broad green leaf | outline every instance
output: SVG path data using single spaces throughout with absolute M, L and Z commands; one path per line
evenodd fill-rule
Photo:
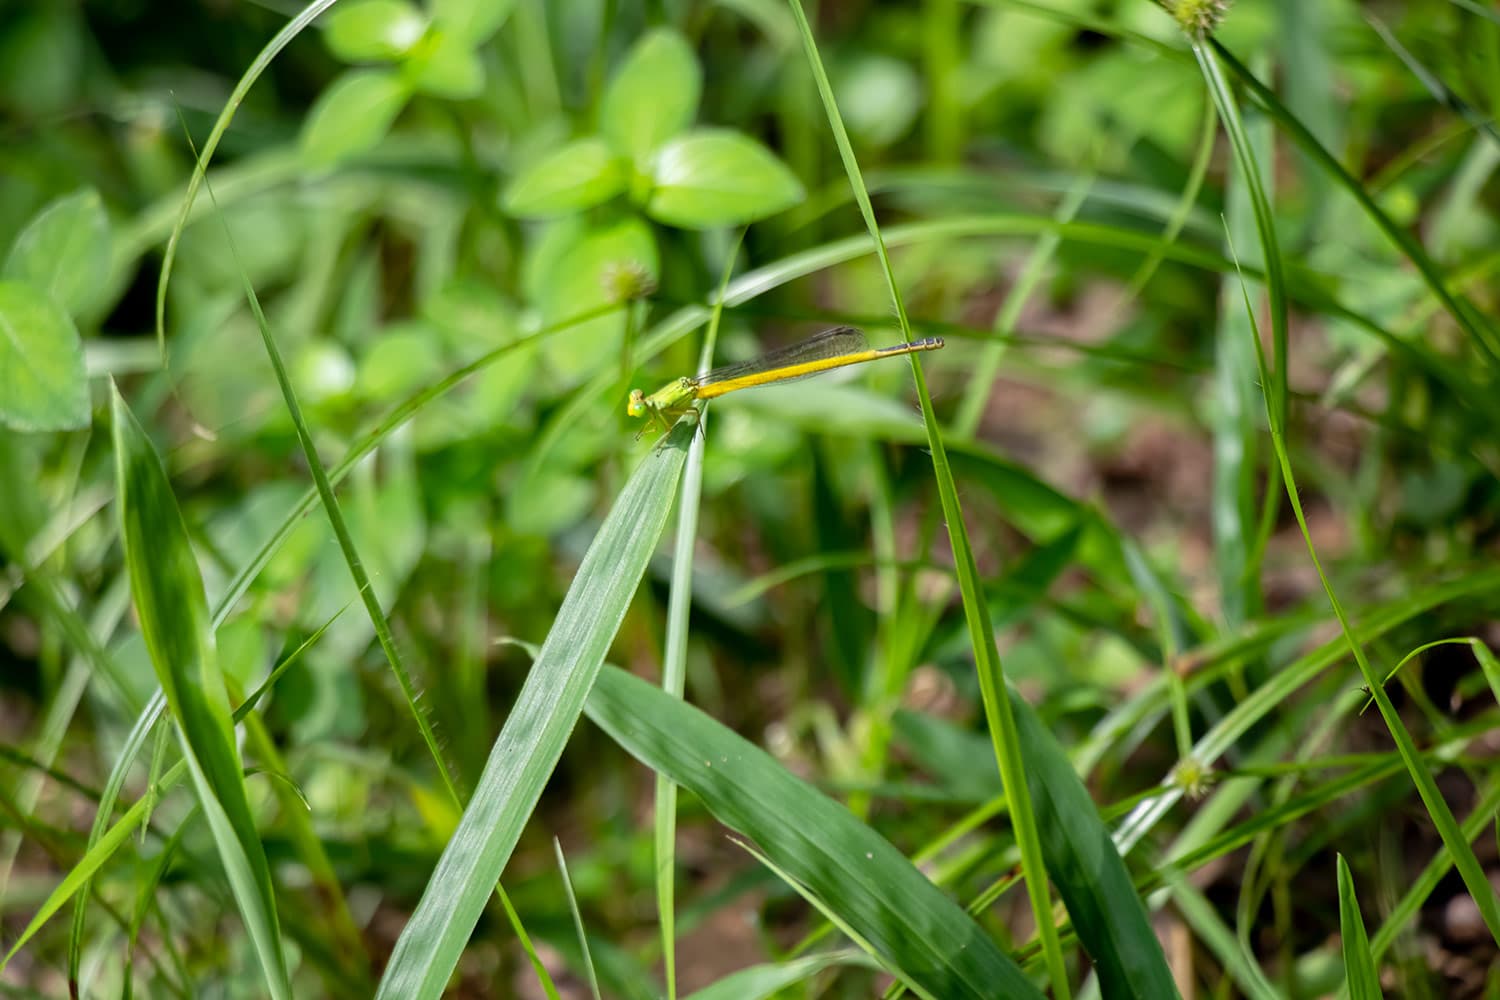
M 278 999 L 291 996 L 269 866 L 255 824 L 246 789 L 203 586 L 185 524 L 160 459 L 147 436 L 116 389 L 112 394 L 113 432 L 121 535 L 132 595 L 142 633 L 177 730 L 184 757 L 240 913 L 260 961 L 270 994 Z
M 647 33 L 635 44 L 608 84 L 599 108 L 599 129 L 618 150 L 628 155 L 640 169 L 645 169 L 653 152 L 669 139 L 692 124 L 700 98 L 702 74 L 693 49 L 682 35 L 670 28 L 660 28 Z
M 440 997 L 487 901 L 560 756 L 659 539 L 672 506 L 693 428 L 686 420 L 647 454 L 630 478 L 588 550 L 486 764 L 479 784 L 394 950 L 377 996 L 407 1000 Z
M 301 138 L 302 156 L 312 166 L 328 166 L 373 148 L 384 138 L 409 96 L 408 87 L 396 73 L 388 70 L 367 69 L 347 71 L 321 94 L 308 115 Z
M 1340 930 L 1346 980 L 1350 1000 L 1379 1000 L 1383 996 L 1379 983 L 1379 976 L 1370 947 L 1360 910 L 1350 869 L 1343 855 L 1337 855 L 1337 879 L 1340 915 Z
M 436 97 L 454 100 L 466 100 L 479 96 L 484 89 L 485 73 L 474 47 L 475 43 L 439 24 L 429 32 L 407 57 L 402 73 L 403 78 L 414 90 Z
M 587 705 L 588 716 L 628 752 L 658 773 L 691 790 L 718 820 L 747 838 L 873 948 L 879 960 L 933 996 L 951 1000 L 966 997 L 1040 997 L 1039 993 L 1018 967 L 973 920 L 892 845 L 842 806 L 787 770 L 771 756 L 695 708 L 643 680 L 611 666 L 600 674 Z
M 515 0 L 429 0 L 428 7 L 432 14 L 434 21 L 470 47 L 479 45 L 490 38 L 506 20 L 515 5 Z
M 410 50 L 423 36 L 427 28 L 426 17 L 413 5 L 403 0 L 345 0 L 328 15 L 324 23 L 325 38 L 331 51 L 341 59 L 351 62 L 378 61 L 395 61 Z
M 1150 1000 L 1180 996 L 1143 903 L 1097 809 L 1059 744 L 1024 699 L 1007 687 L 1024 759 L 1026 779 L 1030 792 L 1047 872 L 1066 906 L 1080 941 L 1091 957 L 1104 997 Z
M 629 162 L 598 137 L 588 137 L 571 142 L 543 158 L 513 180 L 503 195 L 503 205 L 507 212 L 524 217 L 542 217 L 573 212 L 602 203 L 624 191 L 629 179 Z
M 11 248 L 4 267 L 3 278 L 24 282 L 49 295 L 75 318 L 92 304 L 109 276 L 111 245 L 110 225 L 98 192 L 92 189 L 84 189 L 55 200 L 40 212 L 22 231 Z
M 22 431 L 51 431 L 81 428 L 89 423 L 89 398 L 82 346 L 72 320 L 53 299 L 31 285 L 13 281 L 0 281 L 0 424 Z
M 696 130 L 669 141 L 654 157 L 651 173 L 654 186 L 645 204 L 646 212 L 657 221 L 686 228 L 703 228 L 740 224 L 773 215 L 803 201 L 804 189 L 786 166 L 761 144 L 739 133 L 727 130 Z

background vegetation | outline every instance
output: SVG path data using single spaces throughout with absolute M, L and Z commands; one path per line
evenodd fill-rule
M 0 988 L 12 996 L 252 996 L 1143 997 L 1500 996 L 1496 766 L 1500 352 L 1495 312 L 1500 19 L 1482 2 L 934 0 L 919 5 L 758 0 L 319 0 L 312 4 L 11 3 L 0 14 Z M 700 423 L 641 438 L 625 393 L 845 322 L 880 344 L 942 335 L 944 351 L 715 401 Z

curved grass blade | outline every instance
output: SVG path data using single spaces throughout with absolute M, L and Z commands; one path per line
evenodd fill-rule
M 183 520 L 156 451 L 117 390 L 112 388 L 113 429 L 121 532 L 132 593 L 145 642 L 178 730 L 184 757 L 243 920 L 262 967 L 270 994 L 278 1000 L 291 997 L 269 866 L 255 824 L 246 789 L 223 679 L 220 674 L 203 585 Z
M 1472 306 L 1451 292 L 1442 271 L 1416 239 L 1382 209 L 1365 185 L 1351 175 L 1339 161 L 1295 115 L 1281 103 L 1278 97 L 1217 40 L 1210 38 L 1207 43 L 1224 67 L 1246 88 L 1246 92 L 1267 114 L 1271 116 L 1300 149 L 1334 177 L 1338 184 L 1351 195 L 1376 225 L 1413 264 L 1431 291 L 1478 348 L 1486 354 L 1491 364 L 1500 364 L 1500 357 L 1492 343 L 1493 333 Z
M 165 315 L 167 291 L 179 241 L 188 221 L 199 186 L 205 178 L 207 167 L 220 141 L 249 90 L 282 50 L 337 0 L 313 0 L 267 43 L 237 83 L 196 159 L 194 171 L 183 200 L 178 219 L 169 236 L 158 281 L 155 309 L 156 336 L 164 367 L 166 363 L 165 330 Z
M 415 912 L 399 938 L 377 995 L 383 998 L 423 998 L 440 996 L 571 732 L 666 523 L 694 428 L 684 420 L 646 457 L 627 483 L 587 552 L 513 708 L 494 746 L 473 796 L 434 871 Z
M 1025 776 L 1025 766 L 1005 690 L 1005 679 L 992 623 L 944 442 L 919 358 L 910 356 L 913 379 L 921 409 L 938 492 L 953 555 L 986 718 L 1005 792 L 1038 934 L 1042 944 L 1054 998 L 1067 1000 L 1070 996 L 1067 973 L 1054 921 L 1046 873 Z M 847 175 L 883 271 L 904 340 L 912 340 L 911 325 L 878 222 L 810 25 L 800 0 L 789 0 L 812 74 Z
M 1061 748 L 1023 698 L 1007 688 L 1027 767 L 1026 773 L 1049 874 L 1066 906 L 1079 939 L 1092 959 L 1104 997 L 1146 1000 L 1180 996 L 1139 894 L 1089 794 Z
M 745 837 L 874 948 L 880 958 L 933 995 L 951 1000 L 967 997 L 1039 997 L 1037 989 L 971 918 L 886 840 L 844 808 L 786 770 L 774 758 L 697 709 L 612 666 L 600 673 L 586 708 L 589 717 L 626 750 L 649 767 L 695 793 L 717 819 Z
M 1271 441 L 1281 470 L 1286 492 L 1313 565 L 1343 635 L 1429 815 L 1492 936 L 1500 943 L 1500 896 L 1489 881 L 1412 738 L 1369 661 L 1340 601 L 1325 573 L 1313 543 L 1296 485 L 1286 444 L 1284 418 L 1268 401 L 1267 409 Z M 1266 360 L 1252 322 L 1252 337 L 1263 385 L 1269 384 Z
M 318 494 L 357 591 L 371 620 L 377 639 L 406 700 L 450 799 L 456 805 L 462 801 L 440 749 L 429 719 L 419 706 L 416 687 L 392 636 L 389 624 L 354 543 L 313 439 L 279 349 L 246 270 L 241 263 L 229 226 L 221 217 L 226 239 L 242 279 L 246 298 L 254 317 L 291 421 L 313 477 Z M 208 194 L 213 198 L 211 185 Z
M 1346 980 L 1350 1000 L 1379 1000 L 1383 995 L 1379 985 L 1379 979 L 1360 912 L 1350 869 L 1343 855 L 1337 855 L 1337 874 L 1340 916 L 1340 928 Z
M 1254 505 L 1254 451 L 1230 464 L 1223 461 L 1254 443 L 1249 428 L 1251 407 L 1247 383 L 1252 372 L 1244 352 L 1222 342 L 1239 325 L 1226 316 L 1217 349 L 1221 359 L 1220 394 L 1225 413 L 1215 434 L 1215 491 L 1216 551 L 1227 562 L 1222 583 L 1227 619 L 1234 625 L 1259 611 L 1259 545 L 1244 536 L 1254 519 L 1248 516 Z M 1211 49 L 1200 35 L 1190 38 L 1190 43 L 1234 155 L 1236 190 L 1247 197 L 1256 229 L 1271 318 L 1273 366 L 1270 373 L 1275 380 L 1262 386 L 1270 405 L 1284 423 L 1290 407 L 1286 360 L 1289 347 L 1289 311 L 1285 269 L 1268 191 L 1271 151 L 1257 148 L 1243 122 L 1235 98 Z M 1273 487 L 1265 493 L 1261 523 L 1273 524 L 1281 495 Z M 1268 163 L 1263 176 L 1259 161 Z

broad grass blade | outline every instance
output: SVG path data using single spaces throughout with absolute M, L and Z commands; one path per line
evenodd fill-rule
M 495 743 L 478 786 L 394 950 L 376 996 L 402 999 L 440 996 L 495 885 L 558 760 L 665 526 L 694 427 L 683 420 L 636 469 L 588 550 L 511 713 Z
M 214 633 L 210 625 L 205 590 L 182 517 L 161 462 L 151 442 L 117 390 L 112 390 L 113 429 L 121 532 L 132 594 L 145 642 L 179 734 L 184 757 L 243 920 L 261 964 L 270 994 L 278 1000 L 292 996 L 285 964 L 269 866 L 251 812 L 225 688 L 218 667 Z
M 1027 769 L 1027 777 L 1048 873 L 1067 907 L 1080 941 L 1092 958 L 1104 997 L 1147 1000 L 1180 996 L 1161 947 L 1150 925 L 1146 909 L 1092 800 L 1060 746 L 1023 698 L 1010 690 L 1010 699 Z
M 1040 997 L 1036 987 L 981 928 L 892 845 L 846 809 L 786 770 L 774 758 L 698 710 L 615 667 L 602 671 L 587 704 L 588 716 L 624 748 L 648 766 L 694 792 L 720 821 L 747 838 L 872 946 L 881 960 L 938 998 Z

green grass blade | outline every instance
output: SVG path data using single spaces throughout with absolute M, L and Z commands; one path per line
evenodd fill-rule
M 1194 744 L 1193 756 L 1205 765 L 1212 764 L 1253 727 L 1274 714 L 1296 692 L 1349 655 L 1349 644 L 1342 635 L 1326 642 L 1282 668 L 1266 682 L 1239 701 Z M 1371 610 L 1355 633 L 1361 643 L 1375 640 L 1429 610 L 1450 602 L 1500 590 L 1500 570 L 1486 568 L 1451 580 L 1431 584 Z M 1137 806 L 1115 831 L 1115 841 L 1122 854 L 1128 854 L 1180 801 L 1184 793 L 1169 777 L 1162 792 Z M 1201 684 L 1214 674 L 1199 672 L 1193 679 Z M 1117 732 L 1122 719 L 1111 730 Z
M 1391 909 L 1385 920 L 1370 941 L 1371 956 L 1378 963 L 1397 937 L 1418 914 L 1426 901 L 1447 875 L 1453 863 L 1452 855 L 1445 850 L 1437 853 L 1410 884 L 1406 891 Z M 1494 782 L 1483 792 L 1473 810 L 1463 823 L 1462 834 L 1467 841 L 1471 842 L 1483 833 L 1491 829 L 1491 822 L 1500 809 L 1500 782 Z
M 1254 517 L 1246 517 L 1254 507 L 1254 451 L 1221 471 L 1219 461 L 1255 443 L 1248 427 L 1252 406 L 1243 380 L 1251 375 L 1244 349 L 1221 343 L 1220 350 L 1226 370 L 1220 380 L 1221 403 L 1227 414 L 1215 438 L 1215 522 L 1227 522 L 1215 532 L 1215 539 L 1232 557 L 1223 572 L 1231 575 L 1224 582 L 1227 617 L 1233 625 L 1260 611 L 1260 545 L 1244 543 Z M 1202 37 L 1192 37 L 1193 50 L 1235 157 L 1236 181 L 1248 197 L 1260 243 L 1260 266 L 1266 275 L 1266 293 L 1271 301 L 1272 382 L 1263 388 L 1282 421 L 1286 419 L 1290 398 L 1287 392 L 1287 344 L 1290 338 L 1287 310 L 1287 277 L 1267 184 L 1274 175 L 1273 149 L 1257 147 L 1239 114 L 1239 106 L 1214 53 Z M 1282 501 L 1274 486 L 1267 491 L 1261 522 L 1271 526 Z M 1240 325 L 1225 316 L 1222 337 Z
M 1214 405 L 1210 419 L 1213 433 L 1212 530 L 1223 620 L 1233 630 L 1261 613 L 1260 570 L 1256 544 L 1259 432 L 1255 362 L 1247 336 L 1248 319 L 1236 305 L 1240 293 L 1234 275 L 1222 276 L 1218 296 L 1220 307 L 1214 338 Z M 1253 144 L 1247 155 L 1237 153 L 1227 184 L 1225 218 L 1232 242 L 1253 247 L 1261 224 L 1256 192 L 1264 182 L 1255 174 L 1248 175 L 1244 163 L 1269 162 L 1272 151 L 1267 123 L 1262 119 L 1254 130 L 1229 131 Z M 1224 115 L 1222 99 L 1216 94 L 1221 119 Z M 1263 254 L 1257 253 L 1255 262 L 1264 268 Z
M 912 353 L 910 361 L 946 525 L 955 562 L 986 718 L 1005 790 L 1039 938 L 1042 943 L 1053 993 L 1057 1000 L 1067 1000 L 1070 994 L 1066 969 L 1053 918 L 1047 878 L 1025 777 L 1025 766 L 1005 690 L 1005 679 L 996 644 L 993 623 L 981 584 L 947 454 L 919 358 Z M 904 340 L 912 340 L 911 326 L 874 210 L 811 28 L 800 0 L 789 0 L 824 109 L 844 166 L 884 274 Z
M 148 820 L 151 810 L 165 792 L 175 787 L 186 772 L 186 763 L 179 761 L 150 786 L 140 799 L 111 824 L 96 821 L 85 853 L 43 903 L 0 964 L 0 970 L 40 928 L 72 897 L 87 891 L 89 881 L 126 841 L 132 832 Z M 129 731 L 99 799 L 98 816 L 112 817 L 119 794 L 130 767 L 167 705 L 165 694 L 159 689 Z M 327 629 L 329 621 L 281 662 L 267 679 L 233 713 L 232 720 L 237 724 L 249 714 L 277 677 L 293 664 Z
M 595 969 L 582 916 L 567 867 L 565 856 L 559 839 L 554 837 L 553 842 L 559 870 L 563 883 L 564 891 L 577 936 L 583 962 L 593 1000 L 600 1000 L 600 994 L 598 976 Z
M 199 187 L 205 178 L 208 164 L 249 90 L 270 65 L 271 61 L 324 11 L 331 7 L 337 0 L 312 0 L 299 14 L 285 25 L 264 47 L 236 84 L 196 160 L 194 172 L 184 197 L 177 221 L 169 236 L 158 280 L 155 309 L 156 336 L 164 365 L 166 360 L 165 333 L 165 319 L 167 291 L 178 245 L 183 231 L 186 227 Z
M 1312 541 L 1294 477 L 1285 441 L 1285 426 L 1281 414 L 1269 404 L 1267 408 L 1271 439 L 1281 471 L 1287 495 L 1305 542 L 1312 563 L 1345 639 L 1430 817 L 1493 937 L 1500 943 L 1500 900 L 1436 784 L 1430 771 L 1385 690 L 1380 677 L 1371 665 L 1342 605 L 1325 573 Z M 1266 363 L 1258 335 L 1251 331 L 1263 385 L 1269 385 Z
M 121 816 L 69 871 L 38 908 L 35 914 L 15 940 L 0 964 L 1 971 L 31 939 L 67 902 L 87 886 L 88 882 L 113 856 L 116 851 L 126 843 L 133 832 L 147 818 L 149 801 L 148 797 L 143 797 Z M 186 769 L 186 764 L 180 762 L 163 777 L 162 785 L 179 780 Z
M 882 959 L 939 998 L 1040 996 L 1020 970 L 964 912 L 886 840 L 844 808 L 786 770 L 776 759 L 698 710 L 617 668 L 603 670 L 587 703 L 588 716 L 634 757 L 696 794 L 716 818 L 748 839 L 873 947 Z
M 494 744 L 480 782 L 394 950 L 377 995 L 384 998 L 437 997 L 442 993 L 467 941 L 557 761 L 666 523 L 694 428 L 684 420 L 643 461 L 624 488 L 588 550 L 505 725 Z
M 1377 969 L 1375 965 L 1357 899 L 1351 872 L 1343 854 L 1337 856 L 1337 874 L 1342 946 L 1347 987 L 1351 1000 L 1379 1000 L 1382 996 Z
M 429 719 L 418 703 L 417 690 L 393 637 L 386 617 L 354 542 L 313 439 L 279 349 L 248 274 L 240 262 L 231 231 L 225 221 L 224 228 L 227 243 L 235 257 L 247 300 L 254 317 L 291 421 L 312 475 L 320 499 L 350 573 L 357 592 L 371 620 L 378 641 L 396 678 L 451 801 L 457 806 L 462 800 L 445 761 Z M 214 197 L 211 185 L 208 194 Z
M 1027 767 L 1026 772 L 1048 871 L 1065 903 L 1081 943 L 1089 953 L 1105 997 L 1147 1000 L 1179 996 L 1176 985 L 1143 903 L 1088 792 L 1060 746 L 1024 699 L 1011 690 L 1009 695 Z
M 1215 39 L 1206 42 L 1223 66 L 1246 88 L 1246 92 L 1281 128 L 1294 143 L 1337 181 L 1338 185 L 1349 193 L 1377 226 L 1412 263 L 1434 295 L 1479 349 L 1485 353 L 1492 364 L 1500 363 L 1500 358 L 1492 344 L 1493 333 L 1472 305 L 1456 296 L 1449 288 L 1442 272 L 1415 237 L 1384 210 L 1364 184 L 1350 174 L 1342 164 L 1280 100 L 1277 96 Z
M 113 429 L 121 531 L 134 601 L 145 642 L 180 736 L 184 757 L 242 917 L 255 948 L 271 995 L 279 1000 L 291 996 L 269 866 L 251 812 L 223 680 L 220 674 L 204 589 L 186 527 L 156 451 L 117 390 L 112 392 Z
M 689 620 L 692 597 L 692 577 L 702 490 L 704 453 L 706 442 L 706 412 L 699 412 L 700 431 L 690 446 L 682 488 L 668 600 L 667 626 L 662 671 L 662 689 L 681 699 L 685 690 Z M 654 844 L 657 902 L 668 1000 L 676 999 L 675 856 L 677 788 L 667 777 L 657 775 L 654 812 Z M 739 248 L 738 239 L 729 252 L 706 336 L 700 352 L 698 370 L 700 374 L 711 368 L 727 288 Z

